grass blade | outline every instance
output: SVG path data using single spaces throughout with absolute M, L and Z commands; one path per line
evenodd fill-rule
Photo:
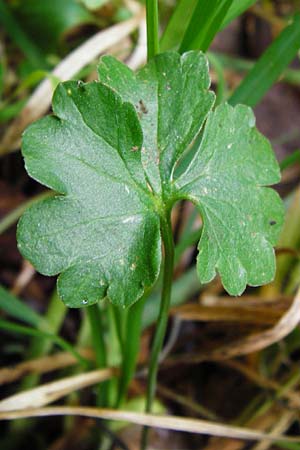
M 15 43 L 23 52 L 30 62 L 34 68 L 47 68 L 47 65 L 43 56 L 43 55 L 37 46 L 33 43 L 22 29 L 17 21 L 3 0 L 0 0 L 0 21 L 11 38 Z
M 20 112 L 23 108 L 26 102 L 26 99 L 22 99 L 1 108 L 0 113 L 0 123 L 4 123 L 16 117 Z
M 300 149 L 296 150 L 294 152 L 283 159 L 280 164 L 280 168 L 282 171 L 295 164 L 296 163 L 300 163 Z
M 148 60 L 154 57 L 159 51 L 158 25 L 158 0 L 146 0 L 146 13 L 147 35 L 147 56 Z
M 182 40 L 186 31 L 188 25 L 195 11 L 196 5 L 204 2 L 200 0 L 180 0 L 177 5 L 169 21 L 161 39 L 161 51 L 165 51 L 177 48 L 179 44 Z M 221 24 L 220 29 L 224 28 L 233 20 L 244 12 L 258 0 L 233 0 L 233 1 L 224 18 Z M 197 19 L 200 24 L 200 15 Z
M 197 4 L 198 0 L 180 0 L 177 5 L 173 13 L 161 38 L 160 47 L 162 52 L 172 49 L 176 48 L 182 40 L 188 24 L 191 18 Z
M 282 449 L 293 450 L 300 450 L 300 444 L 284 442 L 281 442 L 277 443 L 277 446 Z
M 44 318 L 38 314 L 24 303 L 23 301 L 16 297 L 0 285 L 0 309 L 6 312 L 7 314 L 15 319 L 21 320 L 29 325 L 39 328 L 45 324 Z
M 257 2 L 257 0 L 234 0 L 226 15 L 225 16 L 221 26 L 221 29 L 225 28 L 229 23 L 243 13 L 251 6 Z
M 4 90 L 4 81 L 5 67 L 4 63 L 0 58 L 0 101 L 1 101 Z M 0 57 L 1 59 L 1 54 Z
M 233 57 L 223 53 L 215 52 L 206 52 L 209 59 L 212 57 L 218 60 L 219 64 L 223 66 L 223 70 L 227 68 L 234 71 L 242 73 L 247 73 L 255 66 L 255 61 L 250 60 L 241 58 Z M 300 69 L 286 68 L 281 75 L 281 78 L 283 81 L 292 85 L 299 86 L 300 84 Z
M 226 15 L 234 0 L 210 0 L 209 2 L 206 0 L 199 0 L 190 21 L 183 38 L 180 47 L 180 52 L 195 49 L 199 49 L 203 51 L 207 50 L 214 37 L 220 29 L 224 16 Z
M 31 336 L 41 339 L 46 339 L 50 340 L 64 350 L 72 354 L 78 361 L 81 364 L 85 367 L 90 367 L 90 361 L 80 355 L 73 347 L 73 346 L 63 339 L 56 335 L 37 329 L 27 326 L 16 324 L 9 321 L 0 319 L 0 329 L 13 333 Z
M 253 67 L 235 91 L 229 100 L 232 105 L 240 103 L 246 104 L 253 107 L 257 104 L 272 85 L 279 77 L 295 56 L 300 47 L 300 14 L 296 14 L 292 23 L 286 27 L 267 49 L 262 56 Z

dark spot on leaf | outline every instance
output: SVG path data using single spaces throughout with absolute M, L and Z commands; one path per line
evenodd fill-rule
M 271 226 L 276 225 L 277 222 L 274 220 L 270 220 L 269 223 Z
M 147 114 L 148 112 L 148 110 L 143 101 L 144 100 L 139 100 L 139 105 L 140 109 L 143 114 Z

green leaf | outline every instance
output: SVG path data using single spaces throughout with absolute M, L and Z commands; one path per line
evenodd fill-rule
M 22 148 L 27 170 L 32 177 L 61 194 L 32 206 L 23 216 L 18 227 L 19 248 L 40 272 L 49 275 L 61 274 L 58 281 L 60 295 L 67 305 L 75 307 L 94 303 L 106 296 L 116 305 L 129 306 L 141 297 L 145 290 L 151 287 L 158 276 L 161 257 L 160 225 L 175 202 L 181 199 L 188 199 L 194 202 L 204 222 L 199 248 L 198 271 L 201 282 L 209 282 L 218 270 L 228 293 L 240 294 L 248 284 L 257 285 L 270 281 L 274 277 L 275 263 L 273 248 L 283 220 L 282 204 L 277 194 L 266 186 L 279 181 L 279 169 L 268 141 L 255 129 L 253 112 L 247 107 L 222 105 L 211 112 L 215 95 L 209 91 L 210 82 L 206 57 L 201 53 L 192 51 L 181 56 L 175 52 L 158 55 L 136 74 L 112 57 L 102 57 L 99 69 L 100 82 L 86 83 L 66 82 L 57 87 L 53 101 L 54 115 L 40 120 L 28 128 L 24 135 Z M 200 143 L 190 164 L 177 177 L 175 169 L 197 138 Z
M 292 23 L 286 27 L 267 49 L 234 92 L 229 101 L 233 105 L 240 103 L 244 103 L 250 106 L 255 106 L 261 99 L 279 77 L 296 55 L 300 47 L 300 14 L 296 14 Z
M 58 86 L 53 99 L 54 117 L 49 116 L 37 122 L 27 129 L 23 138 L 23 151 L 28 172 L 41 183 L 64 195 L 47 199 L 33 206 L 23 215 L 18 228 L 19 247 L 26 258 L 30 260 L 41 273 L 51 276 L 63 271 L 58 282 L 60 295 L 67 305 L 75 307 L 94 303 L 107 295 L 116 304 L 127 305 L 132 303 L 142 295 L 145 288 L 153 283 L 159 270 L 160 250 L 159 220 L 154 211 L 153 202 L 148 190 L 140 162 L 142 134 L 134 108 L 131 104 L 122 101 L 118 95 L 105 86 L 95 82 L 86 84 L 67 82 Z
M 227 104 L 223 104 L 210 113 L 199 149 L 186 172 L 176 182 L 180 194 L 197 205 L 204 222 L 203 230 L 199 244 L 199 253 L 197 262 L 199 278 L 203 284 L 213 280 L 218 270 L 225 288 L 231 295 L 240 295 L 247 285 L 256 286 L 269 282 L 275 276 L 275 258 L 273 249 L 283 222 L 283 212 L 282 203 L 276 192 L 264 186 L 276 183 L 280 180 L 279 169 L 269 143 L 254 127 L 255 121 L 254 115 L 248 107 L 240 105 L 234 108 Z
M 168 190 L 168 183 L 171 178 L 178 159 L 182 155 L 199 132 L 208 113 L 214 102 L 214 94 L 208 90 L 210 83 L 207 60 L 204 55 L 196 52 L 189 52 L 182 56 L 174 52 L 158 55 L 136 74 L 123 64 L 109 56 L 104 56 L 101 60 L 99 67 L 99 74 L 100 80 L 118 92 L 124 100 L 135 105 L 141 124 L 144 138 L 142 152 L 142 163 L 149 182 L 155 192 L 161 193 L 163 184 Z M 194 94 L 197 88 L 197 95 Z

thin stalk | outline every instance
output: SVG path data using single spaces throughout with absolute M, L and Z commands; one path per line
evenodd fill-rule
M 96 363 L 98 368 L 105 368 L 107 365 L 107 360 L 106 347 L 104 337 L 104 333 L 102 316 L 98 304 L 94 304 L 87 308 L 87 315 L 89 320 L 90 326 L 93 345 L 95 353 Z M 107 382 L 103 382 L 98 387 L 97 406 L 105 406 L 107 401 Z
M 126 322 L 126 326 L 124 336 L 124 344 L 122 354 L 122 367 L 116 408 L 120 407 L 123 403 L 126 397 L 128 387 L 134 375 L 140 346 L 140 337 L 142 329 L 142 316 L 145 300 L 148 295 L 147 291 L 144 296 L 139 300 L 129 309 Z
M 107 363 L 109 367 L 121 367 L 123 355 L 123 328 L 124 330 L 127 314 L 127 310 L 116 306 L 109 302 L 107 305 L 107 337 L 108 341 L 107 352 Z M 107 406 L 111 407 L 115 406 L 118 397 L 119 377 L 116 375 L 109 380 L 107 398 Z M 102 446 L 100 450 L 103 450 Z
M 159 51 L 159 41 L 158 22 L 159 24 L 158 17 L 158 0 L 146 0 L 146 12 L 147 34 L 147 56 L 148 60 L 155 56 Z
M 151 351 L 149 366 L 149 370 L 147 388 L 146 406 L 145 410 L 147 413 L 151 411 L 152 406 L 155 395 L 160 352 L 162 348 L 166 330 L 171 296 L 174 261 L 174 244 L 170 216 L 170 212 L 167 218 L 161 220 L 161 233 L 164 246 L 165 256 L 164 264 L 163 283 L 159 315 Z M 146 449 L 148 437 L 148 428 L 144 427 L 142 435 L 141 446 L 142 450 Z

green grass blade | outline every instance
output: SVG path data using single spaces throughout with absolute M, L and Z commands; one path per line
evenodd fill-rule
M 283 159 L 280 164 L 280 168 L 282 171 L 295 164 L 296 163 L 300 163 L 300 149 L 296 150 L 294 152 Z
M 30 39 L 20 26 L 18 22 L 13 15 L 3 0 L 0 0 L 0 21 L 11 38 L 20 49 L 21 49 L 34 68 L 46 68 L 47 66 L 44 58 L 42 53 L 36 45 Z
M 173 13 L 169 21 L 161 39 L 161 51 L 165 51 L 176 48 L 183 39 L 185 33 L 188 25 L 198 4 L 203 3 L 201 0 L 180 0 Z M 220 28 L 221 29 L 225 28 L 229 23 L 244 12 L 258 0 L 233 0 L 233 1 L 224 18 L 221 23 Z M 200 23 L 200 15 L 198 18 L 198 23 Z
M 243 13 L 251 6 L 257 2 L 257 0 L 234 0 L 223 20 L 221 27 L 221 29 L 225 28 L 229 23 Z
M 222 25 L 222 22 L 233 2 L 233 0 L 199 0 L 194 11 L 181 43 L 180 48 L 181 53 L 188 50 L 199 49 L 203 51 L 207 50 L 210 44 Z
M 281 442 L 277 443 L 278 448 L 282 449 L 293 450 L 300 450 L 300 444 L 294 443 Z
M 224 101 L 227 95 L 227 87 L 226 80 L 224 74 L 224 69 L 222 64 L 216 56 L 211 52 L 207 52 L 208 61 L 216 73 L 218 82 L 217 83 L 216 96 L 216 100 L 215 104 L 216 106 Z
M 253 107 L 257 104 L 272 85 L 279 77 L 295 56 L 300 47 L 300 14 L 296 14 L 292 23 L 286 27 L 267 49 L 235 91 L 229 100 L 232 105 L 243 103 Z
M 22 301 L 18 298 L 9 292 L 4 288 L 0 285 L 0 309 L 10 316 L 37 328 L 40 328 L 41 326 L 45 326 L 45 321 L 43 317 L 38 314 L 29 307 Z
M 0 329 L 10 332 L 24 335 L 33 336 L 40 339 L 47 339 L 51 340 L 56 344 L 62 349 L 71 353 L 82 365 L 86 367 L 90 367 L 90 361 L 80 355 L 73 347 L 73 346 L 63 339 L 58 336 L 27 326 L 16 324 L 6 320 L 0 320 Z
M 61 340 L 58 334 L 66 314 L 66 307 L 58 296 L 57 289 L 55 288 L 43 317 L 46 325 L 41 327 L 38 331 L 46 332 L 46 339 L 41 339 L 42 336 L 31 334 L 33 338 L 30 343 L 25 355 L 26 359 L 36 359 L 49 353 L 54 343 L 58 343 L 56 339 Z M 37 385 L 40 377 L 40 375 L 36 373 L 32 373 L 23 378 L 20 388 L 23 390 L 32 388 Z M 53 340 L 52 336 L 56 336 Z
M 22 99 L 1 108 L 0 113 L 0 123 L 4 123 L 16 117 L 20 112 L 23 108 L 27 100 L 26 99 Z
M 159 52 L 158 23 L 159 23 L 158 18 L 158 0 L 146 0 L 146 13 L 147 35 L 147 56 L 148 60 L 155 56 Z
M 160 44 L 161 52 L 166 51 L 171 49 L 175 49 L 182 40 L 186 30 L 188 24 L 191 18 L 197 4 L 198 0 L 180 0 L 177 5 L 173 13 L 161 38 Z
M 4 78 L 5 70 L 5 66 L 3 61 L 0 61 L 0 102 L 4 91 Z
M 207 52 L 209 62 L 211 57 L 215 58 L 223 68 L 223 72 L 227 68 L 234 71 L 242 73 L 248 72 L 255 66 L 255 61 L 230 56 L 223 53 L 213 52 Z M 299 86 L 300 84 L 300 69 L 286 68 L 281 75 L 281 79 L 287 83 L 292 85 Z

